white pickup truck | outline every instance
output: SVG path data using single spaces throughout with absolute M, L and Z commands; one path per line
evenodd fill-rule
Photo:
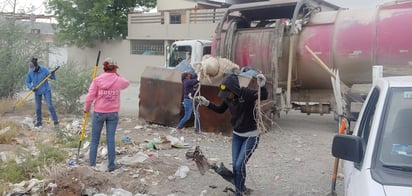
M 332 151 L 333 156 L 343 159 L 344 179 L 344 185 L 345 195 L 350 196 L 412 196 L 412 76 L 402 76 L 400 77 L 392 77 L 380 78 L 374 83 L 362 108 L 353 131 L 353 135 L 336 135 L 333 140 Z

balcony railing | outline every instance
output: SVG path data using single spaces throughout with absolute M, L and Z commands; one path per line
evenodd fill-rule
M 187 23 L 215 23 L 219 22 L 223 15 L 226 9 L 204 9 L 202 10 L 189 10 L 185 13 L 189 16 Z M 130 24 L 163 24 L 164 20 L 164 16 L 168 14 L 161 15 L 163 14 L 159 13 L 138 13 L 136 14 L 133 13 L 129 14 Z
M 170 13 L 177 13 L 175 12 L 151 13 L 129 13 L 128 35 L 128 39 L 137 40 L 170 40 L 193 39 L 210 39 L 212 36 L 217 25 L 220 21 L 224 14 L 226 9 L 204 9 L 200 10 L 193 10 L 181 11 L 181 24 L 170 24 Z
M 189 23 L 216 23 L 220 21 L 224 14 L 225 10 L 226 9 L 221 9 L 213 10 L 209 9 L 211 10 L 205 10 L 191 11 L 189 17 Z
M 130 20 L 130 24 L 162 24 L 162 18 L 161 13 L 146 13 L 144 14 L 129 14 Z

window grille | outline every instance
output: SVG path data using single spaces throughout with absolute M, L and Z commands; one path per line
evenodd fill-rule
M 148 55 L 164 55 L 164 44 L 163 40 L 131 40 L 131 54 Z
M 170 24 L 180 24 L 182 23 L 181 19 L 181 15 L 179 14 L 171 14 L 170 17 Z

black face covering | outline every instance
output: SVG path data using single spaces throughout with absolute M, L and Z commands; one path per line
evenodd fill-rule
M 38 62 L 36 61 L 39 59 L 35 58 L 32 58 L 31 62 L 34 66 L 34 72 L 38 72 L 39 70 Z

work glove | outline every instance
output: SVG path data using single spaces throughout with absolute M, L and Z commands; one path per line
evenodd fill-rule
M 256 75 L 258 85 L 260 86 L 258 87 L 261 87 L 265 86 L 266 81 L 266 77 L 262 74 L 257 74 L 259 75 Z
M 57 70 L 53 70 L 52 72 L 51 70 L 51 76 L 54 76 L 56 71 Z
M 211 102 L 204 97 L 202 96 L 196 96 L 195 99 L 195 101 L 199 102 L 201 105 L 208 106 L 210 103 Z

